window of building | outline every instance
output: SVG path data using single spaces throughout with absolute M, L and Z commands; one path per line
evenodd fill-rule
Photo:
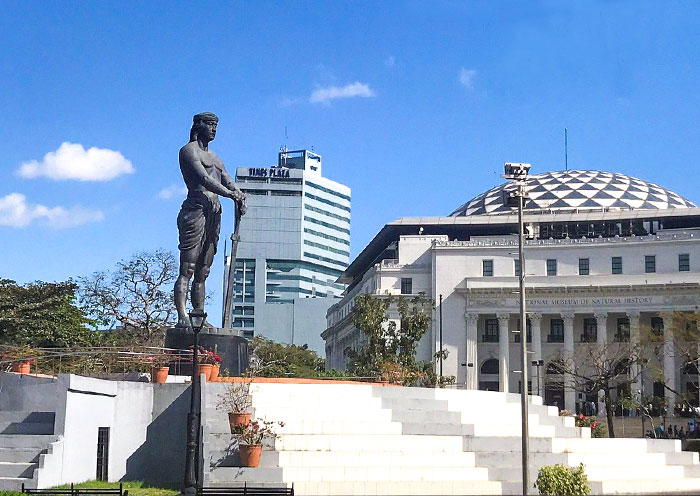
M 556 276 L 557 274 L 557 260 L 555 259 L 547 259 L 546 262 L 547 275 L 550 276 Z
M 617 318 L 617 324 L 615 338 L 616 342 L 630 342 L 630 322 L 628 317 Z
M 597 320 L 594 318 L 584 318 L 583 325 L 583 332 L 581 336 L 581 342 L 586 343 L 592 343 L 597 341 Z
M 656 262 L 655 255 L 649 255 L 645 256 L 645 272 L 648 273 L 655 273 L 656 271 Z
M 489 277 L 493 276 L 493 260 L 483 260 L 482 263 L 482 275 L 485 277 Z
M 413 294 L 412 283 L 412 278 L 401 278 L 401 294 L 409 294 L 407 295 Z
M 652 332 L 655 336 L 659 337 L 663 335 L 664 327 L 663 318 L 656 316 L 652 316 L 650 323 Z
M 622 257 L 612 257 L 611 261 L 612 263 L 612 274 L 622 274 Z
M 687 254 L 679 254 L 678 257 L 678 261 L 679 271 L 690 271 L 690 259 L 689 254 L 685 253 Z
M 562 319 L 558 318 L 554 318 L 550 320 L 550 333 L 547 340 L 548 343 L 564 343 L 564 324 Z
M 497 319 L 486 319 L 485 322 L 484 332 L 482 342 L 492 342 L 494 343 L 499 341 L 499 327 Z
M 480 369 L 480 374 L 490 374 L 499 375 L 499 364 L 498 359 L 493 358 L 485 360 Z
M 252 318 L 235 318 L 233 322 L 233 327 L 237 328 L 244 327 L 254 327 L 254 319 Z
M 96 480 L 103 481 L 108 481 L 109 449 L 110 427 L 98 427 L 97 448 L 97 459 Z
M 579 275 L 589 275 L 590 259 L 588 258 L 579 258 Z
M 514 262 L 514 274 L 516 277 L 520 277 L 521 271 L 520 265 L 520 261 L 519 259 L 515 259 Z
M 530 343 L 532 342 L 531 325 L 530 319 L 526 319 L 527 323 L 527 342 Z M 518 318 L 517 325 L 517 331 L 514 336 L 516 344 L 517 343 L 519 343 L 521 338 L 520 327 L 520 322 Z

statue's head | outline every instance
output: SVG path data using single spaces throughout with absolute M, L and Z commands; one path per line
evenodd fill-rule
M 210 112 L 205 112 L 194 115 L 193 122 L 190 134 L 190 142 L 198 140 L 201 136 L 203 140 L 208 142 L 214 139 L 218 122 L 218 117 L 214 114 Z

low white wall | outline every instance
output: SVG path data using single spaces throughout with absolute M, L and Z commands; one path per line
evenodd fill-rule
M 80 482 L 96 478 L 98 429 L 102 427 L 110 427 L 108 477 L 110 481 L 129 480 L 146 480 L 150 482 L 178 482 L 183 478 L 186 416 L 189 406 L 188 384 L 175 383 L 165 384 L 107 380 L 63 374 L 54 379 L 6 373 L 0 373 L 0 410 L 55 411 L 55 424 L 54 433 L 58 439 L 48 447 L 49 452 L 41 456 L 35 481 L 41 489 L 64 483 Z

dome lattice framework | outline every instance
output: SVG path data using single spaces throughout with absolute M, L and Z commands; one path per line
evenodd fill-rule
M 528 176 L 526 184 L 526 190 L 529 196 L 523 208 L 531 210 L 538 210 L 605 209 L 653 209 L 690 208 L 696 205 L 675 193 L 655 184 L 622 174 L 598 171 L 578 170 L 551 172 Z M 511 183 L 504 183 L 485 192 L 456 209 L 450 216 L 462 216 L 512 213 L 512 209 L 504 205 L 503 192 L 513 190 L 516 186 Z

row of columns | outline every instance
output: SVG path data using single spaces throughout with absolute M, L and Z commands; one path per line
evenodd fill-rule
M 479 389 L 478 379 L 479 375 L 477 354 L 478 340 L 478 322 L 480 314 L 467 311 L 465 315 L 466 325 L 466 362 L 472 366 L 467 368 L 467 376 L 466 381 L 468 389 Z M 499 391 L 509 391 L 509 325 L 511 314 L 497 314 L 499 325 Z M 676 381 L 676 373 L 672 348 L 673 338 L 670 317 L 663 315 L 664 329 L 664 345 L 663 366 L 666 385 L 673 389 Z M 529 367 L 532 360 L 543 360 L 542 351 L 541 313 L 528 313 L 532 338 L 530 359 L 526 365 Z M 574 352 L 574 313 L 560 313 L 564 326 L 564 354 L 571 357 Z M 608 312 L 594 313 L 597 324 L 597 345 L 603 345 L 608 341 L 607 324 Z M 634 344 L 640 341 L 640 311 L 627 311 L 630 325 L 630 341 Z M 545 379 L 545 367 L 538 367 L 535 375 L 530 374 L 534 384 L 539 385 L 538 395 L 544 395 Z M 565 407 L 573 411 L 576 401 L 576 391 L 570 388 L 565 388 Z M 666 389 L 669 405 L 674 405 L 676 401 L 675 393 Z M 637 376 L 637 380 L 633 387 L 634 390 L 641 390 L 641 376 L 634 371 Z M 521 325 L 521 333 L 527 328 Z M 565 376 L 565 383 L 569 382 Z M 523 385 L 523 390 L 528 386 Z

